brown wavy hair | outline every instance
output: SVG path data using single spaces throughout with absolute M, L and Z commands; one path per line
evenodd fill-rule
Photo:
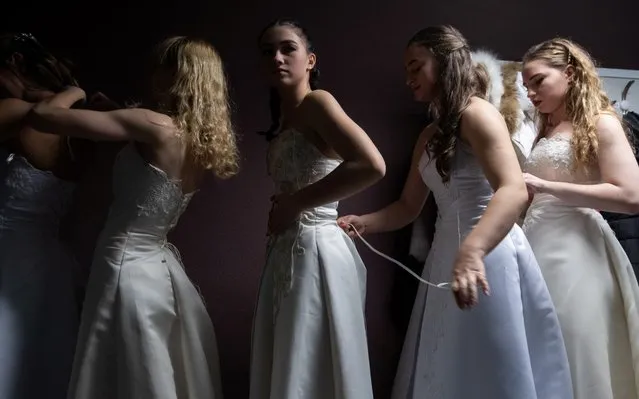
M 0 37 L 0 67 L 9 70 L 29 81 L 22 82 L 27 86 L 36 86 L 30 88 L 50 90 L 57 93 L 62 91 L 68 86 L 79 86 L 71 71 L 72 67 L 71 62 L 56 57 L 42 46 L 34 36 L 28 33 L 2 33 Z M 17 66 L 9 62 L 14 54 L 20 54 L 23 58 Z
M 448 25 L 442 25 L 425 28 L 416 33 L 408 42 L 408 46 L 415 45 L 423 46 L 433 53 L 437 63 L 436 97 L 431 106 L 436 118 L 437 130 L 427 144 L 429 154 L 435 161 L 436 169 L 444 182 L 448 182 L 450 178 L 451 163 L 454 156 L 459 138 L 459 127 L 462 114 L 473 96 L 485 98 L 485 91 L 481 89 L 488 86 L 488 77 L 485 69 L 475 67 L 471 58 L 469 45 L 461 33 L 453 27 Z
M 587 51 L 577 44 L 565 38 L 555 38 L 536 45 L 529 49 L 523 57 L 524 64 L 536 60 L 544 61 L 547 65 L 563 71 L 568 67 L 572 67 L 574 71 L 567 91 L 564 98 L 567 115 L 573 127 L 573 133 L 571 141 L 573 152 L 573 168 L 587 171 L 587 167 L 597 161 L 598 149 L 598 139 L 596 125 L 599 114 L 608 113 L 619 118 L 612 106 L 611 102 L 604 90 L 596 68 L 595 63 Z M 545 136 L 548 132 L 550 115 L 538 113 L 539 125 L 539 134 L 536 141 Z
M 188 146 L 194 163 L 222 178 L 229 178 L 239 172 L 239 156 L 236 137 L 232 123 L 226 77 L 222 61 L 214 47 L 206 41 L 179 36 L 167 39 L 159 44 L 156 50 L 157 65 L 167 68 L 173 72 L 173 79 L 168 90 L 168 105 L 169 111 L 180 133 Z

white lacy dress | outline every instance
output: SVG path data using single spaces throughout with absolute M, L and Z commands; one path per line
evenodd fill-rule
M 549 194 L 536 194 L 525 218 L 524 229 L 545 277 L 558 313 L 569 357 L 576 399 L 639 399 L 639 288 L 630 261 L 607 223 L 597 210 L 572 206 Z M 545 180 L 585 184 L 600 182 L 599 171 L 593 166 L 588 174 L 573 172 L 570 135 L 558 135 L 549 139 L 541 138 L 526 162 L 526 171 Z
M 557 316 L 540 269 L 521 229 L 516 224 L 502 241 L 484 259 L 486 273 L 491 289 L 490 297 L 480 294 L 479 304 L 467 311 L 459 309 L 450 290 L 420 286 L 414 305 L 398 369 L 392 399 L 573 399 L 569 366 Z M 472 151 L 467 145 L 460 142 L 453 160 L 450 181 L 445 185 L 425 151 L 419 163 L 422 177 L 435 196 L 439 212 L 436 224 L 434 240 L 424 270 L 430 270 L 430 279 L 437 283 L 451 280 L 453 266 L 460 244 L 482 216 L 493 195 L 493 191 Z
M 250 399 L 373 399 L 364 314 L 366 283 L 366 269 L 352 241 L 336 223 L 338 203 L 334 202 L 305 211 L 298 222 L 281 235 L 271 238 L 268 245 L 266 265 L 263 272 L 255 314 L 252 344 Z M 269 150 L 269 170 L 279 192 L 293 192 L 321 179 L 334 170 L 341 162 L 324 157 L 302 134 L 295 130 L 285 130 L 272 141 Z
M 53 173 L 35 168 L 23 156 L 10 154 L 6 160 L 2 158 L 0 190 L 0 399 L 62 399 L 66 397 L 79 321 L 74 285 L 75 259 L 59 237 L 60 222 L 70 206 L 75 184 L 58 178 Z
M 167 242 L 167 234 L 176 225 L 192 194 L 184 194 L 179 183 L 169 180 L 165 173 L 147 162 L 141 157 L 134 144 L 128 144 L 119 154 L 115 162 L 113 177 L 114 199 L 108 218 L 95 250 L 84 306 L 69 395 L 69 399 L 220 399 L 222 395 L 217 347 L 213 326 L 200 295 L 188 278 L 177 254 Z

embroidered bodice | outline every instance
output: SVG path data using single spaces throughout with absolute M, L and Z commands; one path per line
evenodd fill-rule
M 114 165 L 113 178 L 113 190 L 114 198 L 105 229 L 107 235 L 117 233 L 131 236 L 134 232 L 136 237 L 145 237 L 153 241 L 163 241 L 170 230 L 177 224 L 178 220 L 190 201 L 192 193 L 184 195 L 180 183 L 169 179 L 165 172 L 149 163 L 141 157 L 135 145 L 131 143 L 123 148 L 118 155 Z
M 283 131 L 271 141 L 267 155 L 268 171 L 275 184 L 276 193 L 292 193 L 318 181 L 330 173 L 340 165 L 341 161 L 329 158 L 324 155 L 301 133 L 293 129 Z M 267 255 L 269 262 L 273 262 L 274 296 L 273 313 L 276 318 L 282 298 L 288 294 L 292 288 L 294 271 L 294 258 L 306 254 L 306 248 L 298 242 L 300 236 L 306 228 L 318 229 L 324 226 L 331 226 L 336 227 L 338 201 L 303 211 L 298 221 L 283 233 L 276 236 L 271 236 L 268 243 Z
M 342 161 L 328 158 L 319 151 L 315 145 L 308 141 L 303 134 L 293 129 L 288 129 L 281 132 L 270 144 L 268 154 L 268 170 L 274 182 L 277 193 L 291 193 L 299 190 L 321 179 L 333 171 Z M 333 202 L 324 206 L 336 209 L 338 204 Z
M 30 232 L 57 235 L 60 221 L 66 213 L 70 205 L 75 183 L 58 178 L 52 172 L 40 170 L 31 165 L 23 156 L 9 153 L 2 171 L 2 181 L 0 185 L 0 231 L 16 233 L 21 232 Z
M 524 166 L 524 171 L 545 180 L 576 183 L 581 183 L 598 182 L 600 179 L 599 173 L 596 167 L 592 167 L 587 172 L 573 170 L 573 154 L 570 135 L 557 134 L 551 138 L 541 138 L 533 149 Z
M 600 182 L 600 174 L 597 166 L 592 166 L 587 170 L 574 170 L 573 165 L 573 154 L 570 135 L 557 134 L 550 138 L 541 138 L 535 146 L 525 164 L 524 171 L 545 180 L 581 184 L 591 184 Z M 530 230 L 534 225 L 545 218 L 556 219 L 567 213 L 580 212 L 586 212 L 600 218 L 599 213 L 592 209 L 575 207 L 550 194 L 544 193 L 536 193 L 529 207 L 522 227 L 525 232 Z

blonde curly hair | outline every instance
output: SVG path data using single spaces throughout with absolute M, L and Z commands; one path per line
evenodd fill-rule
M 206 170 L 210 170 L 220 178 L 229 178 L 239 172 L 239 156 L 235 134 L 232 124 L 226 78 L 221 58 L 212 45 L 202 40 L 178 36 L 163 40 L 156 49 L 157 65 L 169 69 L 174 75 L 167 91 L 169 111 L 182 137 L 189 149 L 193 162 Z
M 546 62 L 550 66 L 562 70 L 568 67 L 573 67 L 573 75 L 564 99 L 567 115 L 573 125 L 573 133 L 571 141 L 575 169 L 586 169 L 597 161 L 598 151 L 598 139 L 596 125 L 598 117 L 603 113 L 607 113 L 619 118 L 602 86 L 594 61 L 585 49 L 570 40 L 563 38 L 555 38 L 536 45 L 529 49 L 523 57 L 523 63 L 539 60 Z M 540 126 L 538 140 L 547 134 L 550 114 L 538 114 Z

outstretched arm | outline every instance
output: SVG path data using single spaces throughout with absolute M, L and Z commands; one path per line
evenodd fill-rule
M 553 195 L 572 205 L 613 212 L 632 214 L 639 213 L 639 167 L 621 124 L 615 116 L 607 114 L 602 114 L 597 123 L 597 130 L 599 141 L 598 161 L 602 182 L 598 184 L 578 184 L 540 180 L 533 176 L 525 175 L 528 182 L 535 185 L 534 189 L 539 192 L 545 192 Z
M 141 109 L 126 109 L 104 112 L 88 110 L 70 109 L 58 106 L 52 101 L 43 101 L 34 106 L 26 117 L 26 122 L 34 129 L 48 133 L 95 140 L 108 141 L 118 141 L 133 140 L 152 144 L 160 141 L 171 132 L 172 122 L 169 117 L 149 110 Z M 80 97 L 82 93 L 76 88 L 72 88 L 60 94 L 63 95 Z
M 352 223 L 359 232 L 368 234 L 398 230 L 413 222 L 418 217 L 429 194 L 429 190 L 422 180 L 419 169 L 419 162 L 425 151 L 427 142 L 436 127 L 434 125 L 430 125 L 422 131 L 414 148 L 409 172 L 406 181 L 399 199 L 379 211 L 361 216 L 356 216 L 350 215 L 341 217 L 338 221 L 351 237 L 355 237 L 355 232 L 349 230 L 348 224 Z

